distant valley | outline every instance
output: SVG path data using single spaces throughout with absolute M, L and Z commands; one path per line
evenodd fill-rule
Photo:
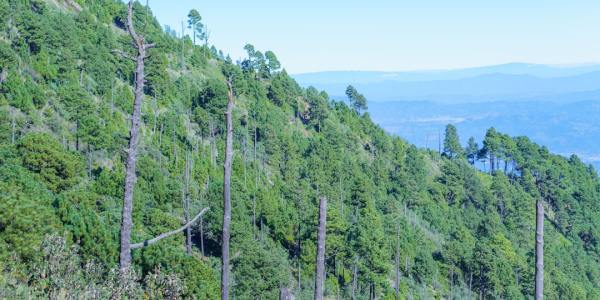
M 345 87 L 350 83 L 368 98 L 370 117 L 389 132 L 396 134 L 419 146 L 438 149 L 438 134 L 443 134 L 444 126 L 449 123 L 456 124 L 463 144 L 472 135 L 480 142 L 487 128 L 492 127 L 511 135 L 526 135 L 536 142 L 546 146 L 552 151 L 565 155 L 578 154 L 584 161 L 594 164 L 596 169 L 600 168 L 600 114 L 600 65 L 561 67 L 516 63 L 494 66 L 459 70 L 406 72 L 326 72 L 294 75 L 301 85 L 314 87 L 324 90 L 336 99 L 343 100 Z

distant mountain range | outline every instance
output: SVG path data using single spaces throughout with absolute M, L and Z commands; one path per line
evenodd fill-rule
M 379 72 L 343 71 L 308 73 L 293 76 L 303 86 L 312 86 L 326 91 L 334 98 L 344 97 L 344 92 L 347 85 L 352 84 L 371 101 L 429 101 L 448 104 L 472 102 L 549 100 L 562 101 L 600 100 L 600 65 L 556 66 L 516 63 L 502 65 L 454 70 L 415 71 L 409 72 Z
M 437 149 L 439 135 L 443 134 L 444 126 L 449 123 L 455 124 L 464 144 L 470 135 L 481 141 L 487 128 L 492 127 L 512 135 L 526 135 L 536 142 L 545 145 L 551 150 L 565 155 L 576 154 L 586 161 L 600 168 L 600 117 L 600 65 L 557 66 L 517 63 L 456 70 L 417 71 L 413 72 L 370 72 L 354 71 L 309 73 L 293 75 L 302 86 L 312 86 L 326 91 L 335 99 L 345 99 L 344 91 L 348 84 L 352 84 L 368 98 L 371 118 L 388 131 L 398 135 L 419 146 Z

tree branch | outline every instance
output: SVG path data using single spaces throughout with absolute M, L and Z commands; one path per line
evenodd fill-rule
M 205 207 L 207 208 L 202 209 L 192 220 L 183 226 L 175 230 L 164 233 L 161 234 L 149 240 L 145 240 L 144 242 L 140 243 L 132 244 L 131 246 L 131 250 L 145 247 L 155 243 L 162 239 L 181 232 L 192 225 L 203 215 L 209 210 L 209 207 Z
M 143 47 L 143 43 L 140 38 L 137 34 L 134 27 L 132 18 L 133 12 L 133 2 L 134 1 L 130 0 L 128 6 L 127 23 L 127 27 L 128 31 L 135 42 L 137 47 Z

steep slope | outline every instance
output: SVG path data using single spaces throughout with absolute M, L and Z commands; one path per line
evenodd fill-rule
M 239 299 L 276 299 L 282 286 L 290 288 L 298 299 L 310 299 L 313 287 L 318 196 L 328 197 L 325 295 L 336 298 L 394 298 L 396 268 L 400 269 L 399 293 L 404 297 L 423 298 L 476 295 L 517 299 L 533 295 L 534 206 L 541 196 L 547 204 L 546 295 L 549 299 L 596 299 L 600 297 L 600 183 L 595 172 L 577 159 L 553 155 L 523 137 L 512 138 L 499 134 L 488 137 L 485 148 L 510 167 L 490 175 L 479 172 L 463 158 L 449 159 L 437 153 L 423 151 L 387 134 L 364 115 L 312 88 L 303 89 L 283 71 L 255 52 L 238 65 L 213 48 L 192 45 L 190 38 L 178 39 L 164 33 L 148 10 L 136 3 L 136 27 L 158 47 L 150 50 L 135 194 L 133 242 L 138 242 L 181 225 L 183 217 L 182 189 L 186 158 L 192 161 L 190 196 L 192 212 L 209 205 L 211 210 L 193 231 L 193 255 L 186 255 L 183 234 L 132 253 L 137 274 L 126 287 L 117 283 L 115 277 L 128 128 L 132 105 L 133 64 L 115 54 L 113 50 L 132 51 L 129 37 L 123 32 L 125 5 L 117 0 L 78 1 L 82 9 L 75 9 L 71 1 L 12 0 L 0 2 L 0 134 L 3 142 L 0 148 L 0 297 L 37 297 L 45 294 L 86 298 L 129 297 L 214 299 L 218 297 L 223 172 L 224 114 L 227 98 L 226 78 L 232 78 L 237 103 L 234 112 L 234 151 L 232 191 L 232 294 Z

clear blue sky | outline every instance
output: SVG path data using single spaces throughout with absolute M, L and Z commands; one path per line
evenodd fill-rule
M 554 64 L 600 63 L 600 0 L 395 0 L 373 0 L 369 1 L 347 0 L 313 0 L 291 1 L 261 0 L 202 1 L 182 0 L 149 0 L 149 4 L 160 22 L 179 30 L 190 8 L 197 8 L 211 32 L 210 42 L 230 55 L 234 60 L 244 56 L 243 46 L 250 42 L 260 51 L 273 50 L 289 73 L 296 73 L 331 70 L 374 70 L 391 71 L 456 68 L 518 62 Z

